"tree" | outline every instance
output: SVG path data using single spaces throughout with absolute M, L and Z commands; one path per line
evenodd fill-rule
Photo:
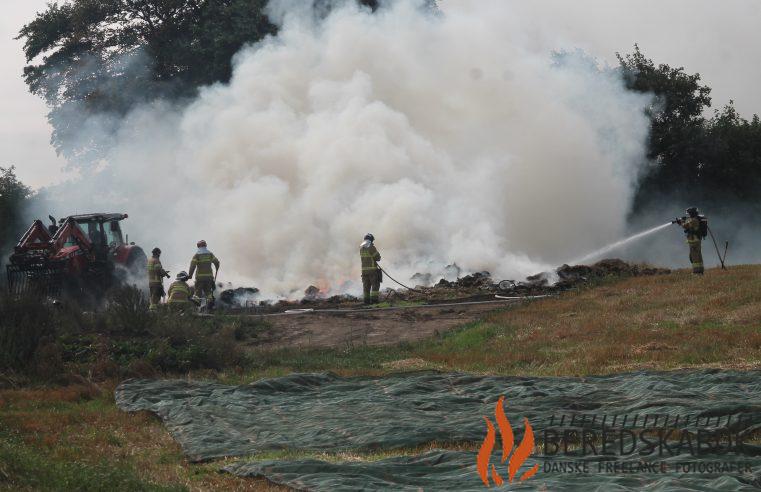
M 703 147 L 705 154 L 697 171 L 699 183 L 706 198 L 712 201 L 728 201 L 750 205 L 757 209 L 761 207 L 761 203 L 758 198 L 761 191 L 761 122 L 757 114 L 749 121 L 739 116 L 731 100 L 721 111 L 716 111 L 714 116 L 707 124 L 707 130 Z
M 756 115 L 749 122 L 739 115 L 731 102 L 721 110 L 716 110 L 712 119 L 704 116 L 711 103 L 710 88 L 701 84 L 699 74 L 688 75 L 683 68 L 672 68 L 665 64 L 656 65 L 642 53 L 636 44 L 634 52 L 627 56 L 617 55 L 626 85 L 630 90 L 653 94 L 654 103 L 647 111 L 651 124 L 648 145 L 648 156 L 653 162 L 639 182 L 632 210 L 633 214 L 657 206 L 665 201 L 696 204 L 726 211 L 740 208 L 750 213 L 761 213 L 761 203 L 757 198 L 761 192 L 761 122 Z
M 0 255 L 9 248 L 17 238 L 23 224 L 21 222 L 24 210 L 28 200 L 32 193 L 30 188 L 24 185 L 15 175 L 15 168 L 12 166 L 8 168 L 0 167 Z M 1 255 L 0 261 L 3 259 Z
M 624 56 L 617 54 L 626 86 L 630 90 L 654 95 L 653 103 L 647 110 L 651 125 L 648 144 L 648 157 L 654 164 L 641 183 L 635 204 L 652 195 L 673 194 L 675 187 L 684 191 L 695 185 L 693 172 L 700 161 L 705 127 L 704 110 L 711 105 L 710 88 L 700 84 L 700 74 L 687 74 L 683 67 L 673 68 L 665 64 L 656 65 L 641 52 L 639 46 L 635 45 L 634 53 Z
M 191 95 L 196 87 L 218 81 L 224 82 L 230 79 L 232 55 L 246 43 L 256 41 L 276 31 L 263 12 L 267 0 L 74 0 L 63 4 L 53 3 L 20 30 L 19 37 L 25 40 L 24 51 L 29 65 L 24 68 L 24 78 L 32 93 L 43 97 L 51 109 L 49 119 L 54 129 L 52 141 L 58 152 L 70 159 L 82 161 L 93 160 L 94 142 L 83 142 L 77 139 L 81 116 L 99 114 L 122 115 L 135 105 L 158 97 L 177 98 Z
M 269 21 L 265 10 L 268 0 L 72 0 L 62 3 L 54 2 L 21 29 L 18 39 L 24 39 L 24 50 L 28 64 L 24 70 L 24 78 L 31 92 L 44 98 L 51 110 L 49 118 L 54 130 L 51 140 L 57 151 L 76 164 L 94 162 L 100 155 L 98 141 L 81 141 L 81 116 L 105 114 L 119 118 L 137 104 L 160 97 L 175 99 L 193 96 L 199 86 L 229 81 L 232 73 L 232 57 L 245 45 L 277 33 L 277 27 Z M 372 9 L 378 8 L 378 0 L 358 0 Z M 106 134 L 114 129 L 100 127 Z M 318 5 L 326 0 L 315 0 Z

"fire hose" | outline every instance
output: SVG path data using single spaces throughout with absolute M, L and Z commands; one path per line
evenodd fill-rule
M 376 264 L 379 270 L 380 270 L 391 280 L 397 284 L 413 292 L 425 294 L 425 292 L 412 288 L 398 281 L 388 274 L 381 266 Z M 504 280 L 499 282 L 498 286 L 500 290 L 506 291 L 516 287 L 515 281 L 511 280 Z M 502 299 L 508 299 L 504 297 L 495 296 Z
M 384 270 L 381 266 L 376 264 L 379 270 L 385 274 L 388 278 L 397 284 L 413 292 L 424 294 L 424 292 L 415 289 L 407 286 L 403 284 L 395 279 Z

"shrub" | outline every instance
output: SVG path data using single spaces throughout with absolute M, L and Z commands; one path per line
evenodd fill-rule
M 54 314 L 52 308 L 45 303 L 44 299 L 34 296 L 23 296 L 17 299 L 3 294 L 0 298 L 0 368 L 18 370 L 26 368 L 32 360 L 41 343 L 47 338 L 54 334 Z
M 36 376 L 45 380 L 55 380 L 61 378 L 64 374 L 64 365 L 61 350 L 59 345 L 48 341 L 46 336 L 46 340 L 41 342 L 34 354 L 32 361 L 33 365 L 30 372 L 33 372 Z
M 159 317 L 151 327 L 151 335 L 155 337 L 145 358 L 151 364 L 165 372 L 184 372 L 195 369 L 214 369 L 219 370 L 238 363 L 242 358 L 235 342 L 235 325 L 220 325 L 216 320 L 170 315 Z
M 145 296 L 141 290 L 134 286 L 125 286 L 117 287 L 111 290 L 107 298 L 106 320 L 108 328 L 112 331 L 128 334 L 141 335 L 147 333 L 149 328 L 153 321 L 153 315 L 148 311 L 149 306 Z

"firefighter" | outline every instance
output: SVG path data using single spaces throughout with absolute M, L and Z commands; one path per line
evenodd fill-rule
M 362 272 L 362 279 L 364 295 L 364 304 L 375 304 L 379 302 L 379 290 L 382 279 L 382 273 L 377 263 L 382 258 L 374 245 L 374 237 L 370 232 L 364 236 L 364 240 L 360 247 L 360 253 Z
M 182 271 L 176 275 L 176 279 L 170 286 L 168 292 L 168 304 L 171 309 L 179 311 L 182 311 L 191 307 L 192 303 L 191 298 L 191 289 L 187 282 L 190 277 L 186 272 Z
M 205 297 L 208 309 L 213 308 L 214 297 L 213 296 L 215 275 L 212 269 L 213 264 L 218 273 L 220 265 L 219 260 L 207 248 L 207 244 L 205 240 L 201 240 L 197 244 L 198 249 L 191 261 L 189 272 L 189 277 L 192 278 L 195 271 L 195 295 L 200 298 Z
M 148 259 L 147 265 L 150 297 L 150 304 L 149 308 L 152 312 L 156 310 L 160 301 L 166 294 L 163 285 L 163 278 L 170 278 L 168 272 L 164 270 L 160 260 L 161 250 L 157 247 L 152 250 L 152 257 Z
M 706 220 L 699 215 L 699 210 L 695 207 L 691 207 L 686 210 L 687 216 L 680 219 L 676 219 L 675 223 L 679 224 L 683 228 L 686 235 L 686 240 L 689 246 L 689 257 L 692 267 L 693 274 L 702 275 L 704 272 L 704 267 L 701 248 L 701 242 L 705 235 L 702 229 L 701 222 Z

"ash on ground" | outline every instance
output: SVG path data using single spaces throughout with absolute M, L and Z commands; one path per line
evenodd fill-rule
M 425 273 L 416 273 L 409 281 L 414 290 L 386 287 L 381 291 L 381 301 L 391 304 L 406 302 L 435 304 L 448 302 L 490 300 L 496 295 L 511 297 L 532 296 L 554 294 L 607 278 L 613 278 L 668 274 L 672 270 L 640 264 L 630 264 L 618 259 L 606 259 L 591 265 L 564 265 L 551 272 L 543 272 L 528 277 L 522 281 L 495 279 L 486 271 L 473 273 L 453 280 L 442 278 L 432 286 L 432 275 Z M 265 301 L 242 303 L 229 303 L 227 307 L 232 310 L 245 309 L 264 314 L 296 309 L 312 308 L 317 309 L 356 308 L 362 300 L 352 295 L 346 294 L 328 296 L 314 286 L 308 286 L 301 301 L 292 301 L 282 300 L 277 302 Z M 232 291 L 223 291 L 222 296 L 229 295 L 236 299 L 247 298 L 240 295 L 254 290 L 258 295 L 258 289 L 236 289 Z M 450 265 L 447 274 L 461 271 L 456 265 Z M 394 283 L 386 279 L 385 286 Z

